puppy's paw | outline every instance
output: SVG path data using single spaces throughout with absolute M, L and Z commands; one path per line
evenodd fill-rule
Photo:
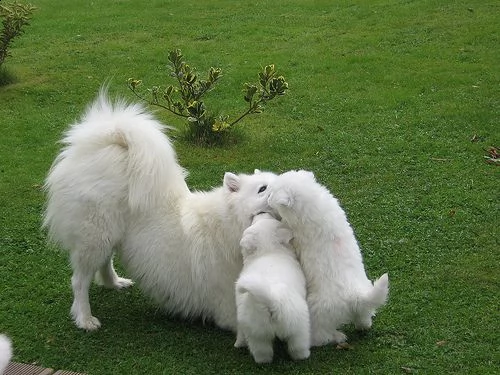
M 312 346 L 318 347 L 319 346 L 323 346 L 332 343 L 342 343 L 347 341 L 347 337 L 343 332 L 335 330 L 335 331 L 329 333 L 327 332 L 318 333 L 312 336 Z
M 339 331 L 334 331 L 332 337 L 332 342 L 338 344 L 343 343 L 347 341 L 347 337 L 343 332 Z
M 270 353 L 267 352 L 263 353 L 253 353 L 254 361 L 259 364 L 264 364 L 271 363 L 273 359 L 273 354 L 272 352 Z
M 296 348 L 292 350 L 289 350 L 289 354 L 292 359 L 295 360 L 303 360 L 309 358 L 310 354 L 310 349 L 308 348 L 304 348 L 300 349 Z
M 237 348 L 243 348 L 247 347 L 246 341 L 243 339 L 244 340 L 239 339 L 238 338 L 234 344 L 234 347 Z
M 357 321 L 356 323 L 355 321 L 355 329 L 359 331 L 365 331 L 369 330 L 372 326 L 372 320 L 371 318 L 367 318 L 367 319 Z

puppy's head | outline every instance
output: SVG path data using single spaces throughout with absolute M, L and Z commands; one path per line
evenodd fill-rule
M 267 213 L 261 213 L 263 214 L 256 215 L 251 226 L 244 231 L 240 243 L 243 256 L 245 257 L 258 251 L 261 252 L 265 252 L 281 244 L 286 245 L 291 241 L 293 234 L 291 230 L 285 225 L 276 219 L 271 215 Z
M 311 184 L 316 184 L 316 180 L 314 174 L 308 171 L 300 170 L 298 171 L 291 171 L 283 173 L 276 178 L 271 187 L 271 191 L 268 199 L 268 203 L 271 208 L 277 210 L 281 216 L 288 209 L 290 209 L 300 202 L 301 198 L 308 190 Z

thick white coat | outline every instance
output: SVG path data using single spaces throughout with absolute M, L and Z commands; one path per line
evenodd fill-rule
M 234 284 L 242 267 L 242 260 L 239 244 L 242 233 L 251 223 L 254 215 L 267 209 L 267 186 L 276 175 L 257 171 L 252 175 L 225 174 L 223 186 L 208 192 L 191 192 L 185 182 L 185 170 L 179 165 L 171 142 L 163 132 L 164 127 L 139 105 L 128 105 L 122 102 L 111 104 L 103 90 L 80 121 L 72 125 L 63 140 L 64 148 L 56 159 L 44 185 L 49 195 L 43 224 L 48 229 L 50 238 L 69 251 L 73 270 L 72 283 L 74 298 L 71 312 L 77 326 L 87 330 L 97 329 L 101 323 L 91 313 L 88 292 L 93 277 L 104 286 L 115 288 L 128 287 L 133 281 L 117 276 L 111 260 L 114 250 L 119 254 L 127 271 L 147 295 L 151 296 L 165 311 L 187 318 L 198 318 L 214 321 L 219 327 L 236 331 L 236 316 Z

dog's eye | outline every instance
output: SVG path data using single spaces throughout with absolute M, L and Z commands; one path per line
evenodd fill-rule
M 258 193 L 262 193 L 263 192 L 267 189 L 267 185 L 264 185 L 259 188 Z

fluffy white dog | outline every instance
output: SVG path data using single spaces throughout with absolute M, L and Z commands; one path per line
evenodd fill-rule
M 268 210 L 268 186 L 275 177 L 273 173 L 259 172 L 252 175 L 225 173 L 223 186 L 208 192 L 191 192 L 185 182 L 185 170 L 178 164 L 175 152 L 160 123 L 138 105 L 128 105 L 122 102 L 111 104 L 104 89 L 78 123 L 73 124 L 63 139 L 65 146 L 54 162 L 45 183 L 48 199 L 44 220 L 50 238 L 69 251 L 73 271 L 72 286 L 74 297 L 71 313 L 77 326 L 86 330 L 94 330 L 101 326 L 99 320 L 91 314 L 89 299 L 89 287 L 95 275 L 98 282 L 109 288 L 123 288 L 132 284 L 131 280 L 119 277 L 114 270 L 112 259 L 114 251 L 118 253 L 128 273 L 137 281 L 144 292 L 150 296 L 166 311 L 187 318 L 199 318 L 212 321 L 221 328 L 236 331 L 236 313 L 234 285 L 243 266 L 239 243 L 244 230 L 251 225 L 254 215 Z
M 305 171 L 292 171 L 281 174 L 273 183 L 269 200 L 270 206 L 277 210 L 283 221 L 292 229 L 294 237 L 292 242 L 296 250 L 307 280 L 308 290 L 307 300 L 310 312 L 312 339 L 312 346 L 318 346 L 333 342 L 342 342 L 346 340 L 345 334 L 338 330 L 343 324 L 353 322 L 358 329 L 367 329 L 371 327 L 372 319 L 376 309 L 385 303 L 388 295 L 388 275 L 384 274 L 373 284 L 366 276 L 361 253 L 352 229 L 348 222 L 345 214 L 338 202 L 325 187 L 316 182 L 313 173 Z
M 267 363 L 272 361 L 273 355 L 273 343 L 275 336 L 287 342 L 289 355 L 296 360 L 309 358 L 310 352 L 310 329 L 309 314 L 306 298 L 306 283 L 304 275 L 293 250 L 287 246 L 292 237 L 292 232 L 285 226 L 269 214 L 264 213 L 254 217 L 254 224 L 244 231 L 241 242 L 244 264 L 243 269 L 236 284 L 236 296 L 238 331 L 235 347 L 242 347 L 248 344 L 249 349 L 257 363 Z
M 4 335 L 0 335 L 0 375 L 3 374 L 9 363 L 12 356 L 12 348 L 11 343 L 8 337 Z

